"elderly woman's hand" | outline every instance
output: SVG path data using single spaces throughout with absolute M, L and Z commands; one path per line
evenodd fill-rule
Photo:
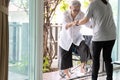
M 78 25 L 79 21 L 74 21 L 70 23 L 69 22 L 66 26 L 66 30 L 67 29 L 71 27 L 78 26 L 77 23 Z

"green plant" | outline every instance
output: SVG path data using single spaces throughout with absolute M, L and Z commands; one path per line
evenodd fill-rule
M 55 58 L 56 54 L 54 50 L 55 50 L 54 47 L 56 46 L 54 46 L 56 42 L 55 41 L 54 36 L 53 38 L 53 34 L 51 30 L 51 22 L 53 18 L 54 14 L 55 16 L 55 12 L 57 8 L 57 7 L 60 3 L 62 0 L 45 0 L 44 3 L 44 21 L 43 36 L 43 42 L 44 40 L 43 45 L 43 50 L 44 48 L 43 53 L 43 57 L 46 58 L 44 61 L 43 59 L 43 63 L 44 67 L 47 66 L 44 70 L 45 71 L 50 70 L 50 68 L 54 58 Z M 49 64 L 48 66 L 46 63 L 47 56 L 48 58 L 47 64 L 48 62 Z
M 43 58 L 43 72 L 47 72 L 50 71 L 49 65 L 50 67 L 50 65 L 48 56 L 44 57 Z
M 89 0 L 84 0 L 83 5 L 86 9 L 90 3 Z
M 60 6 L 60 10 L 64 12 L 65 11 L 68 9 L 69 5 L 65 0 L 62 0 L 59 6 Z

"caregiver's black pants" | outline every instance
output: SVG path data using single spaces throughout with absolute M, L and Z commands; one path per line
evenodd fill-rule
M 97 80 L 99 68 L 100 66 L 100 61 L 99 57 L 100 59 L 100 53 L 102 49 L 103 51 L 103 60 L 105 63 L 106 72 L 107 76 L 106 80 L 114 80 L 112 79 L 113 71 L 113 65 L 111 64 L 112 60 L 111 55 L 112 51 L 115 41 L 116 40 L 111 40 L 109 41 L 93 41 L 92 43 L 93 53 L 92 57 L 93 55 L 93 59 L 92 74 L 92 80 Z

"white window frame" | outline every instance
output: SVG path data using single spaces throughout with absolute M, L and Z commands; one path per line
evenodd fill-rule
M 30 61 L 30 66 L 31 64 L 30 69 L 30 73 L 29 71 L 30 75 L 29 73 L 30 78 L 28 79 L 33 80 L 41 80 L 43 79 L 42 75 L 42 71 L 43 57 L 43 20 L 44 14 L 43 16 L 44 11 L 43 9 L 44 3 L 43 5 L 44 1 L 45 0 L 30 0 L 30 26 L 31 30 L 30 33 L 32 34 L 31 39 L 31 43 L 33 43 L 32 47 L 30 48 L 33 49 L 31 53 L 33 54 L 29 57 L 31 58 Z

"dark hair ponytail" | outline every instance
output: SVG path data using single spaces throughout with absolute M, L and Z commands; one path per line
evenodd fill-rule
M 105 0 L 101 0 L 103 3 L 107 5 L 108 2 Z

